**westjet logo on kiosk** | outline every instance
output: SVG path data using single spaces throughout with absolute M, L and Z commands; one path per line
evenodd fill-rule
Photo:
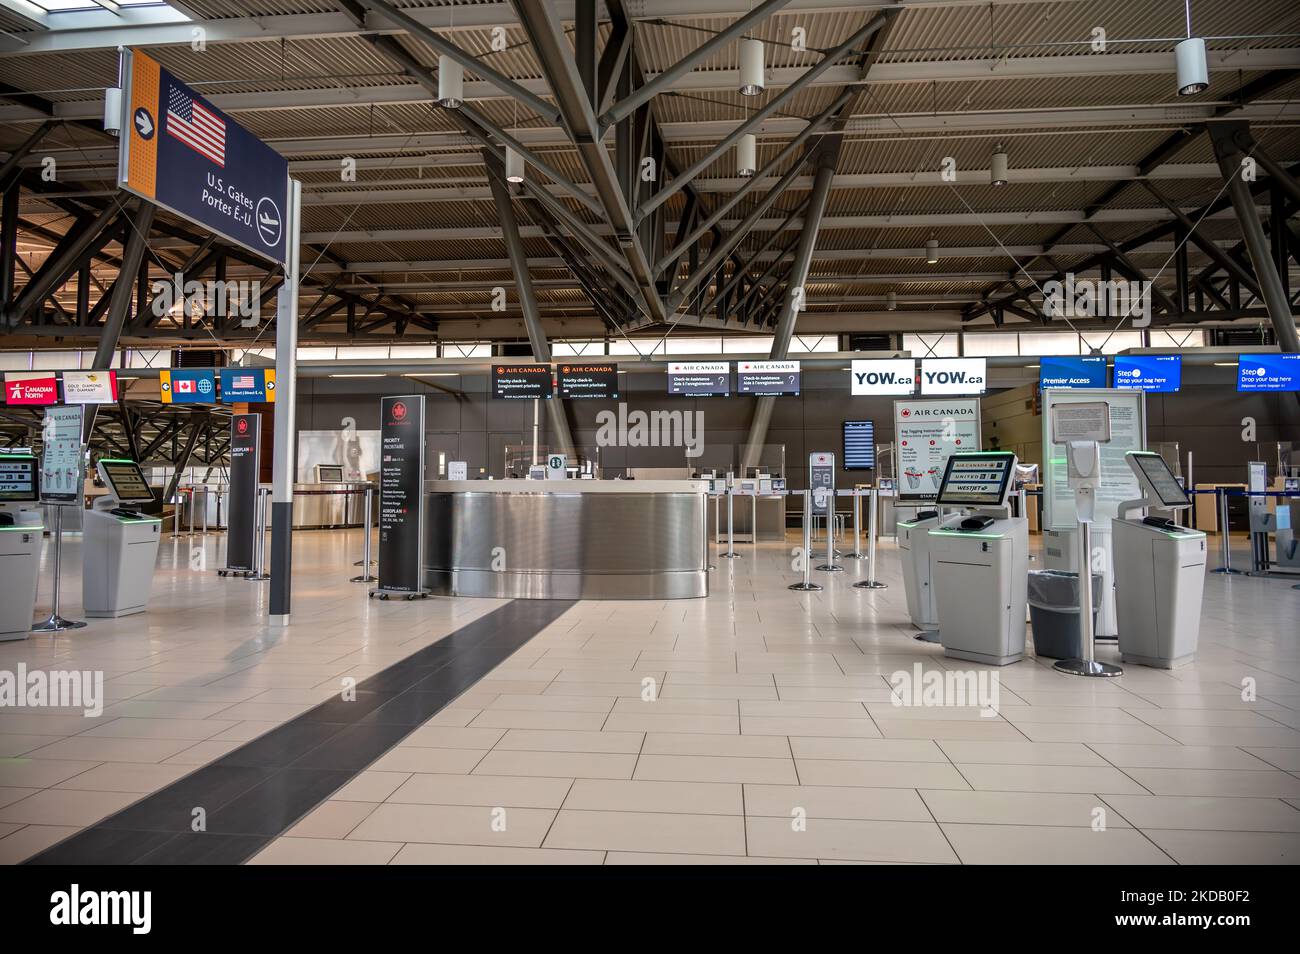
M 881 360 L 852 360 L 851 365 L 851 395 L 910 395 L 914 393 L 915 385 L 915 362 L 911 359 L 885 359 Z
M 921 359 L 921 393 L 925 395 L 985 393 L 987 380 L 986 358 L 955 358 L 951 359 Z

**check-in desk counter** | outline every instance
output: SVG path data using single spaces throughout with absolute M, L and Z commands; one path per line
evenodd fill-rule
M 426 481 L 424 584 L 435 594 L 503 598 L 573 599 L 658 599 L 697 598 L 707 596 L 707 480 L 565 481 L 438 481 Z
M 325 528 L 362 526 L 365 518 L 365 482 L 298 483 L 294 484 L 293 523 L 295 528 Z M 377 512 L 378 492 L 377 487 L 372 495 L 372 506 Z
M 786 495 L 767 495 L 747 496 L 737 494 L 735 498 L 733 510 L 733 534 L 736 542 L 753 542 L 753 525 L 757 516 L 758 542 L 780 542 L 785 539 L 786 527 Z M 725 494 L 710 499 L 708 510 L 708 528 L 717 543 L 725 543 L 727 538 L 727 506 Z

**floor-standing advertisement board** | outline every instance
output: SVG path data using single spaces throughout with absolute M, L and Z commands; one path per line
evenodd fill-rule
M 225 572 L 252 572 L 255 568 L 255 552 L 261 442 L 260 438 L 261 418 L 260 414 L 238 414 L 233 416 L 231 426 L 227 548 Z
M 381 398 L 381 449 L 379 519 L 379 586 L 375 592 L 382 598 L 390 594 L 420 595 L 422 591 L 423 545 L 423 481 L 425 466 L 425 398 L 419 394 Z
M 895 436 L 898 448 L 898 499 L 902 502 L 935 500 L 949 455 L 958 451 L 977 451 L 981 449 L 980 398 L 952 398 L 948 399 L 904 399 L 894 401 Z
M 1077 572 L 1077 512 L 1073 493 L 1068 484 L 1066 453 L 1063 445 L 1051 443 L 1052 408 L 1060 404 L 1103 402 L 1108 403 L 1111 434 L 1111 441 L 1100 445 L 1101 463 L 1101 486 L 1095 490 L 1095 512 L 1090 531 L 1092 546 L 1092 572 L 1102 574 L 1102 599 L 1096 608 L 1097 618 L 1095 637 L 1110 638 L 1118 634 L 1113 587 L 1111 522 L 1117 515 L 1121 503 L 1141 497 L 1138 481 L 1125 460 L 1127 450 L 1146 450 L 1145 395 L 1140 390 L 1095 388 L 1085 389 L 1042 389 L 1043 446 L 1044 450 L 1043 493 L 1044 568 Z
M 40 499 L 42 503 L 59 505 L 82 504 L 84 476 L 84 457 L 82 449 L 83 408 L 80 404 L 45 407 L 42 434 L 42 453 L 40 483 Z

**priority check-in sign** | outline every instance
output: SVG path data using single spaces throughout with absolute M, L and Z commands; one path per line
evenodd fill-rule
M 181 216 L 275 262 L 285 265 L 291 237 L 285 235 L 290 193 L 287 160 L 145 54 L 135 50 L 123 51 L 123 87 L 118 186 Z

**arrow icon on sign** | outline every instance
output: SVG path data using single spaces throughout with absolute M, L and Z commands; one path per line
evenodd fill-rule
M 151 116 L 143 107 L 135 111 L 134 117 L 135 123 L 139 133 L 143 138 L 147 139 L 153 135 L 154 128 Z

